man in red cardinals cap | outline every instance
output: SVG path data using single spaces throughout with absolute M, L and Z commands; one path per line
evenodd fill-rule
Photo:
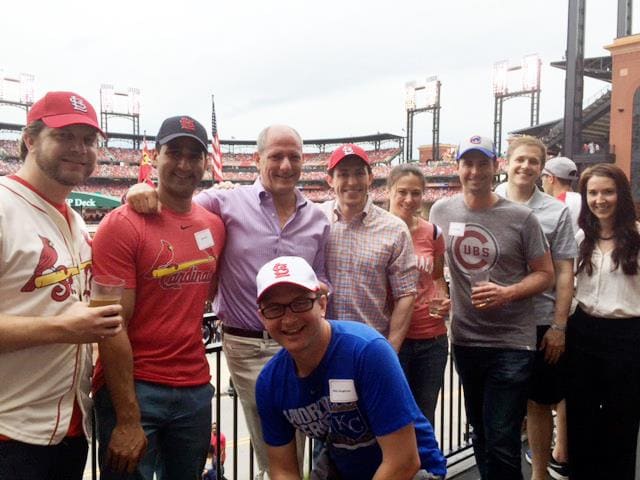
M 329 297 L 327 312 L 328 318 L 363 322 L 373 327 L 386 337 L 397 352 L 400 348 L 409 326 L 416 293 L 417 271 L 410 233 L 405 223 L 397 217 L 375 205 L 367 192 L 374 179 L 368 155 L 361 147 L 353 144 L 346 144 L 335 150 L 329 158 L 327 181 L 334 191 L 337 199 L 324 203 L 321 207 L 331 222 L 330 238 L 327 253 L 327 268 L 335 293 Z
M 98 136 L 103 134 L 98 125 L 95 110 L 82 96 L 71 92 L 49 92 L 30 108 L 21 143 L 21 157 L 25 162 L 16 174 L 0 178 L 0 384 L 0 479 L 81 479 L 86 461 L 91 405 L 88 395 L 91 371 L 91 343 L 117 334 L 122 328 L 121 305 L 88 308 L 86 301 L 90 290 L 91 264 L 90 238 L 82 218 L 67 206 L 66 199 L 74 187 L 83 183 L 92 173 L 96 165 Z

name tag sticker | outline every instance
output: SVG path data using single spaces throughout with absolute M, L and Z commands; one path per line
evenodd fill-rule
M 451 222 L 449 226 L 449 233 L 448 231 L 449 236 L 455 237 L 459 237 L 464 236 L 465 230 L 465 223 L 455 222 Z
M 339 403 L 356 402 L 358 399 L 357 393 L 355 387 L 354 381 L 350 379 L 329 379 L 330 397 L 330 401 L 333 403 Z
M 204 250 L 208 248 L 213 247 L 215 244 L 213 237 L 209 229 L 205 229 L 194 233 L 194 235 L 197 245 L 200 250 Z

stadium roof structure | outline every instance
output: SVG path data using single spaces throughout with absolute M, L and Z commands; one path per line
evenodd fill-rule
M 601 57 L 584 58 L 584 75 L 595 79 L 612 83 L 612 60 L 611 56 L 603 56 Z M 552 66 L 566 71 L 567 66 L 565 60 L 552 62 L 549 64 Z
M 318 147 L 322 151 L 324 151 L 324 146 L 329 145 L 338 145 L 346 143 L 371 143 L 378 144 L 383 141 L 404 142 L 404 137 L 398 135 L 387 133 L 377 133 L 369 135 L 346 137 L 340 137 L 321 139 L 304 139 L 305 146 L 313 145 Z M 143 141 L 142 136 L 127 133 L 107 132 L 110 139 L 116 139 L 134 141 Z M 220 139 L 221 145 L 236 146 L 256 146 L 256 140 L 238 140 L 234 139 L 228 140 Z M 24 125 L 0 122 L 0 130 L 20 132 L 24 127 Z M 147 135 L 143 138 L 155 143 L 155 136 L 151 135 Z
M 582 140 L 586 143 L 592 142 L 604 145 L 609 145 L 611 97 L 611 90 L 607 88 L 589 105 L 582 111 Z M 549 147 L 560 148 L 563 142 L 564 132 L 563 118 L 508 132 L 517 135 L 532 135 L 540 138 Z M 596 79 L 610 83 L 612 82 L 612 60 L 610 56 L 584 58 L 584 75 Z M 566 70 L 566 61 L 551 62 L 551 66 Z
M 16 131 L 21 132 L 24 127 L 24 125 L 8 123 L 0 122 L 0 130 L 9 131 Z

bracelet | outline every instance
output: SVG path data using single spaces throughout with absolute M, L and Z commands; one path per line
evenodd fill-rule
M 565 332 L 566 330 L 566 325 L 551 324 L 550 329 L 558 331 Z

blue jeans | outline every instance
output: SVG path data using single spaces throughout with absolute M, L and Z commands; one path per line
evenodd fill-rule
M 136 395 L 140 406 L 142 426 L 148 439 L 147 450 L 134 475 L 123 475 L 115 474 L 105 467 L 106 454 L 111 433 L 116 423 L 115 414 L 107 388 L 102 388 L 96 393 L 95 404 L 97 418 L 99 449 L 99 459 L 102 480 L 119 480 L 132 479 L 153 480 L 154 471 L 159 480 L 200 479 L 205 465 L 211 434 L 211 404 L 214 388 L 210 384 L 194 387 L 170 387 L 136 380 L 135 385 Z
M 474 452 L 479 471 L 483 480 L 521 480 L 521 429 L 526 410 L 530 376 L 532 371 L 534 356 L 534 351 L 459 346 L 453 345 L 455 364 L 464 388 L 465 408 L 469 422 L 473 428 L 472 436 Z
M 448 353 L 448 340 L 446 334 L 437 337 L 428 339 L 405 339 L 399 351 L 399 359 L 417 404 L 430 423 L 434 425 L 438 395 L 444 383 L 444 371 L 446 366 Z

